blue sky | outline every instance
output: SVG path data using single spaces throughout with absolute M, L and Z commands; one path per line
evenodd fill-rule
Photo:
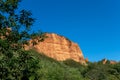
M 32 29 L 36 31 L 38 30 L 42 30 L 44 32 L 51 32 L 59 34 L 64 36 L 68 38 L 74 42 L 78 43 L 85 57 L 86 58 L 87 58 L 91 61 L 97 61 L 102 59 L 105 58 L 112 60 L 115 60 L 120 61 L 120 0 L 23 0 L 21 4 L 20 2 L 20 8 L 24 8 L 31 11 L 33 13 L 33 17 L 36 18 L 36 21 Z

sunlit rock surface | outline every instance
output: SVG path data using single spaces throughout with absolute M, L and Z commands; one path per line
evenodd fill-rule
M 46 33 L 47 38 L 42 42 L 38 42 L 37 45 L 34 46 L 31 44 L 32 40 L 29 41 L 30 45 L 25 47 L 26 50 L 33 49 L 34 49 L 39 52 L 41 53 L 41 52 L 45 54 L 45 55 L 55 59 L 59 61 L 63 61 L 69 59 L 71 59 L 75 61 L 79 62 L 83 64 L 85 64 L 85 62 L 82 52 L 79 47 L 78 44 L 75 43 L 62 36 L 52 33 Z

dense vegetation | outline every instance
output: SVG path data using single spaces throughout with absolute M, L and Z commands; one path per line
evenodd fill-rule
M 37 38 L 39 42 L 40 41 L 43 41 L 45 37 L 44 34 L 40 33 L 33 33 L 29 34 L 30 26 L 33 24 L 34 20 L 31 16 L 32 15 L 29 11 L 23 10 L 22 10 L 17 14 L 16 14 L 18 6 L 18 5 L 21 0 L 0 0 L 0 80 L 120 80 L 120 62 L 114 65 L 112 65 L 108 63 L 103 65 L 102 62 L 102 61 L 92 63 L 90 62 L 86 63 L 88 64 L 87 66 L 81 65 L 78 63 L 72 60 L 68 60 L 61 62 L 59 62 L 44 55 L 36 52 L 34 50 L 26 51 L 24 50 L 24 46 L 22 45 L 27 44 L 28 46 L 27 40 Z M 33 40 L 33 45 L 37 44 L 34 41 Z
M 116 64 L 113 65 L 108 63 L 107 64 L 103 64 L 102 62 L 104 60 L 100 60 L 102 61 L 91 63 L 91 62 L 86 63 L 88 64 L 87 66 L 79 64 L 79 63 L 72 60 L 68 60 L 61 62 L 59 62 L 53 59 L 48 57 L 41 53 L 42 54 L 35 52 L 37 51 L 32 50 L 31 49 L 30 54 L 35 57 L 34 58 L 38 59 L 38 64 L 39 68 L 36 71 L 36 75 L 37 73 L 38 80 L 120 80 L 120 62 Z M 35 80 L 33 79 L 32 78 L 31 76 L 31 79 L 32 80 Z
M 39 67 L 38 64 L 39 62 L 37 58 L 34 58 L 34 56 L 30 55 L 30 52 L 24 50 L 24 46 L 25 44 L 28 45 L 27 40 L 32 39 L 33 39 L 33 45 L 35 45 L 34 39 L 36 39 L 37 38 L 39 42 L 44 40 L 44 34 L 40 33 L 31 33 L 30 35 L 30 28 L 34 21 L 34 20 L 31 16 L 33 15 L 28 11 L 23 9 L 23 10 L 18 11 L 18 5 L 21 0 L 0 0 L 0 80 L 27 80 L 32 78 L 33 79 L 38 79 L 38 77 L 36 71 Z

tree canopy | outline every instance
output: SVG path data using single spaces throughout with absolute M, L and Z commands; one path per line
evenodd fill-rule
M 24 44 L 27 44 L 27 40 L 36 38 L 37 36 L 38 40 L 38 41 L 42 41 L 44 36 L 44 34 L 40 33 L 34 33 L 30 34 L 29 32 L 31 27 L 35 20 L 32 18 L 32 14 L 31 12 L 24 9 L 18 12 L 18 6 L 21 1 L 22 0 L 0 0 L 0 80 L 27 80 L 32 77 L 33 79 L 37 79 L 38 77 L 36 73 L 36 69 L 39 69 L 38 63 L 39 63 L 38 59 L 33 57 L 30 53 L 29 51 L 25 51 L 23 47 Z

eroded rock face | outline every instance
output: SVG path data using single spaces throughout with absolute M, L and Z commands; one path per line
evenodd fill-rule
M 112 60 L 111 61 L 110 59 L 109 64 L 117 64 L 117 62 Z M 108 60 L 106 58 L 103 62 L 103 64 L 106 64 Z
M 67 59 L 72 59 L 76 61 L 81 63 L 85 63 L 85 62 L 82 52 L 77 44 L 73 42 L 62 36 L 60 36 L 56 34 L 52 33 L 50 34 L 46 33 L 47 38 L 42 42 L 40 42 L 36 45 L 34 47 L 31 43 L 30 45 L 25 47 L 25 49 L 34 49 L 38 51 L 39 52 L 41 52 L 50 57 L 55 59 L 59 61 L 63 61 Z M 30 43 L 32 41 L 31 39 Z

